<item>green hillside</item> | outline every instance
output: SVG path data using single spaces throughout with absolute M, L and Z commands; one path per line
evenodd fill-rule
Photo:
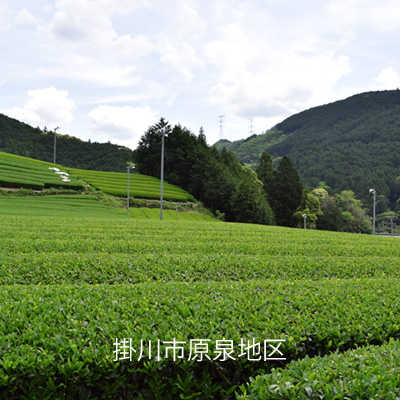
M 56 162 L 66 166 L 84 169 L 114 171 L 124 172 L 125 168 L 126 162 L 132 162 L 133 156 L 133 151 L 127 148 L 109 143 L 86 142 L 74 137 L 57 132 L 56 141 Z M 0 114 L 0 151 L 50 162 L 54 162 L 54 132 L 48 131 L 44 131 Z
M 123 197 L 127 197 L 127 173 L 82 170 L 69 168 L 45 162 L 1 152 L 0 153 L 0 187 L 15 188 L 27 188 L 37 190 L 53 188 L 59 188 L 77 190 L 83 190 L 86 183 L 94 188 L 111 195 Z M 130 173 L 130 196 L 138 198 L 155 199 L 160 199 L 160 180 L 154 177 Z M 195 199 L 189 193 L 178 187 L 164 182 L 163 198 L 167 200 L 180 201 L 192 201 Z
M 370 92 L 353 96 L 347 99 L 301 112 L 288 118 L 264 134 L 229 144 L 225 141 L 216 143 L 217 148 L 231 148 L 241 162 L 255 166 L 264 150 L 275 158 L 288 155 L 294 163 L 304 182 L 315 188 L 321 180 L 336 190 L 353 190 L 358 198 L 369 204 L 371 200 L 368 192 L 373 186 L 380 195 L 384 195 L 393 209 L 400 194 L 400 156 L 399 152 L 400 144 L 400 90 L 393 91 Z

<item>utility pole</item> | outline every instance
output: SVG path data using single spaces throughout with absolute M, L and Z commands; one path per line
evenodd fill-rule
M 164 169 L 164 155 L 165 137 L 169 135 L 168 134 L 167 127 L 163 127 L 161 131 L 162 135 L 161 157 L 161 178 L 160 176 L 161 181 L 160 200 L 160 221 L 162 221 L 163 205 L 163 189 Z
M 391 236 L 394 236 L 393 222 L 393 218 L 395 217 L 391 216 L 390 215 L 391 225 Z
M 127 212 L 129 216 L 129 201 L 130 183 L 130 178 L 129 180 L 130 174 L 130 170 L 135 168 L 135 164 L 131 164 L 127 166 Z
M 220 135 L 220 139 L 223 139 L 223 123 L 224 115 L 220 115 L 218 116 L 219 120 L 219 125 Z
M 376 192 L 373 188 L 369 190 L 370 194 L 374 195 L 373 196 L 373 235 L 375 235 L 375 229 L 376 211 L 376 203 L 377 205 L 376 196 Z
M 54 130 L 54 159 L 53 163 L 56 164 L 56 131 L 61 128 L 57 127 Z

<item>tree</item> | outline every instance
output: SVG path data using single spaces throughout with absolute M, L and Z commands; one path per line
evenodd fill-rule
M 322 215 L 317 219 L 316 224 L 316 229 L 335 231 L 341 231 L 343 224 L 343 216 L 341 211 L 338 206 L 334 197 L 328 197 L 321 199 L 321 207 Z
M 269 205 L 264 191 L 262 182 L 258 180 L 257 176 L 253 171 L 246 167 L 242 167 L 243 171 L 243 176 L 238 185 L 232 204 L 232 209 L 236 222 L 244 222 L 262 224 L 274 224 L 274 218 L 273 213 Z
M 318 197 L 312 193 L 309 192 L 307 187 L 307 189 L 303 195 L 303 198 L 298 210 L 294 215 L 298 222 L 299 226 L 301 226 L 303 221 L 303 214 L 306 214 L 307 218 L 307 225 L 312 228 L 315 228 L 315 223 L 318 217 L 322 215 L 322 212 L 320 206 L 320 201 Z
M 297 221 L 294 215 L 302 200 L 303 192 L 299 174 L 293 165 L 289 157 L 284 156 L 279 163 L 277 171 L 274 175 L 268 190 L 268 199 L 275 215 L 276 223 L 283 226 L 297 226 Z
M 342 210 L 342 213 L 346 212 L 350 213 L 353 217 L 353 219 L 347 218 L 342 214 L 346 223 L 343 227 L 342 230 L 350 232 L 370 233 L 370 221 L 366 214 L 365 210 L 362 206 L 362 202 L 355 198 L 354 192 L 350 190 L 345 190 L 335 197 L 337 202 L 339 206 Z
M 272 179 L 273 181 L 275 172 L 273 168 L 273 162 L 271 157 L 268 153 L 264 152 L 263 152 L 261 156 L 258 168 L 256 170 L 257 176 L 259 180 L 263 183 L 265 192 L 266 192 L 268 198 L 268 193 L 271 189 Z
M 149 128 L 141 138 L 135 151 L 135 159 L 139 172 L 147 175 L 159 177 L 161 169 L 161 148 L 162 130 L 164 129 L 169 132 L 171 128 L 168 122 L 162 117 L 159 122 Z
M 171 129 L 167 121 L 161 119 L 157 124 L 149 128 L 141 139 L 136 154 L 136 161 L 139 172 L 154 176 L 159 176 L 161 133 L 162 129 L 172 130 L 165 143 L 165 180 L 179 186 L 188 191 L 197 199 L 201 201 L 215 213 L 219 212 L 224 214 L 226 220 L 231 222 L 274 223 L 273 214 L 269 206 L 260 181 L 251 169 L 240 164 L 232 153 L 224 150 L 220 152 L 216 149 L 207 145 L 203 129 L 201 129 L 197 137 L 191 131 L 178 125 Z

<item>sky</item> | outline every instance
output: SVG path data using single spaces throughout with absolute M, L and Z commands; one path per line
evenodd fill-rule
M 202 126 L 210 146 L 221 138 L 232 140 L 244 139 L 252 134 L 261 134 L 286 118 L 298 112 L 367 91 L 396 89 L 400 87 L 400 1 L 394 0 L 217 0 L 2 0 L 0 4 L 0 112 L 36 127 L 68 135 L 95 142 L 110 142 L 134 149 L 147 128 L 164 118 L 172 125 L 179 124 L 197 134 Z

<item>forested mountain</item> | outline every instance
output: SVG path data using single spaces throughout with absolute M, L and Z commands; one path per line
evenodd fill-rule
M 393 208 L 400 194 L 400 89 L 391 91 L 369 92 L 353 96 L 347 99 L 307 110 L 288 118 L 264 134 L 233 142 L 225 140 L 215 143 L 216 148 L 231 150 L 241 162 L 255 167 L 264 151 L 276 159 L 288 155 L 299 172 L 303 181 L 311 187 L 317 187 L 319 182 L 323 181 L 336 190 L 352 190 L 366 204 L 371 202 L 369 188 L 375 188 L 380 195 L 384 195 L 389 205 Z
M 68 167 L 84 169 L 112 171 L 117 171 L 122 172 L 126 171 L 126 162 L 132 162 L 133 151 L 127 148 L 109 143 L 96 143 L 86 142 L 74 137 L 66 135 L 57 134 L 56 141 L 56 162 Z M 54 132 L 44 132 L 39 129 L 0 114 L 0 151 L 50 162 L 54 161 Z

